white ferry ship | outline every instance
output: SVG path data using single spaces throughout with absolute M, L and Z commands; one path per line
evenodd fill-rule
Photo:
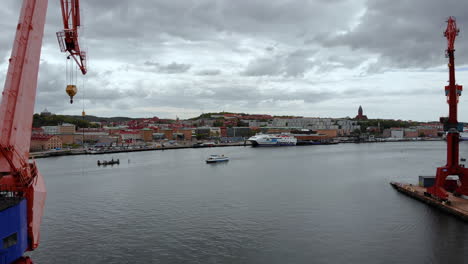
M 248 139 L 252 144 L 252 146 L 295 146 L 297 142 L 297 139 L 293 136 L 286 134 L 258 134 L 254 136 L 253 136 Z
M 460 141 L 468 141 L 468 131 L 465 131 L 464 129 L 464 131 L 460 133 Z

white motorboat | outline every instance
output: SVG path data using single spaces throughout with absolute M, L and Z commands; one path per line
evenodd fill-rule
M 210 163 L 225 162 L 229 161 L 229 158 L 223 155 L 210 155 L 210 156 L 207 160 L 206 158 L 206 163 Z

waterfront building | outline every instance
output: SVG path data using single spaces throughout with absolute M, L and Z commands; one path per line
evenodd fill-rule
M 59 134 L 74 134 L 76 130 L 76 126 L 72 124 L 66 123 L 64 123 L 58 126 L 58 130 Z
M 221 131 L 220 127 L 210 127 L 210 137 L 220 137 L 221 135 Z
M 251 128 L 247 127 L 229 127 L 231 128 L 227 128 L 227 137 L 248 137 L 252 136 L 252 132 Z
M 247 124 L 248 124 L 249 127 L 259 127 L 272 126 L 272 122 L 270 121 L 253 120 L 247 119 L 242 119 L 241 122 Z
M 57 136 L 53 135 L 32 135 L 31 140 L 30 150 L 31 152 L 38 151 L 44 151 L 54 149 L 58 149 L 62 148 L 62 143 L 61 139 Z
M 401 128 L 392 128 L 390 131 L 390 137 L 393 138 L 402 139 L 404 136 L 404 130 Z
M 32 130 L 32 135 L 42 135 L 44 134 L 44 130 L 41 128 L 37 128 L 33 127 Z
M 439 129 L 435 128 L 432 128 L 420 127 L 418 128 L 417 129 L 419 138 L 420 137 L 438 137 L 438 133 Z
M 306 118 L 274 118 L 272 124 L 273 127 L 297 127 L 314 130 L 321 129 L 338 129 L 338 125 L 334 124 L 333 120 L 330 118 L 310 118 L 304 117 Z
M 227 128 L 225 127 L 220 127 L 220 131 L 221 135 L 219 136 L 223 137 L 227 137 Z
M 407 138 L 416 138 L 418 137 L 418 133 L 417 129 L 404 129 L 404 137 Z
M 340 135 L 349 135 L 355 131 L 356 129 L 359 130 L 361 129 L 360 125 L 358 125 L 358 122 L 354 120 L 344 119 L 335 119 L 336 123 L 338 126 L 339 131 L 338 131 Z
M 180 120 L 179 123 L 184 127 L 192 127 L 198 124 L 197 120 Z
M 141 136 L 140 131 L 120 131 L 120 134 L 119 132 L 122 141 L 125 142 L 129 143 L 131 142 L 135 142 L 142 139 Z
M 80 145 L 82 145 L 84 140 L 85 143 L 92 144 L 103 143 L 104 145 L 108 145 L 111 143 L 116 143 L 118 142 L 119 136 L 114 136 L 110 135 L 107 131 L 100 129 L 87 128 L 85 129 L 79 129 L 79 131 L 75 133 L 74 132 L 73 143 Z
M 346 119 L 322 118 L 314 118 L 306 117 L 304 118 L 274 118 L 272 122 L 272 127 L 283 127 L 300 128 L 314 130 L 337 130 L 338 135 L 349 135 L 355 130 L 360 128 L 357 122 L 358 121 Z
M 58 126 L 58 134 L 57 134 L 60 138 L 62 142 L 62 144 L 75 144 L 74 135 L 76 131 L 76 126 L 72 124 L 66 123 L 64 123 Z
M 336 129 L 322 129 L 320 130 L 315 131 L 318 133 L 316 134 L 325 135 L 326 135 L 327 138 L 336 138 L 338 135 L 338 130 Z
M 429 137 L 434 138 L 439 137 L 439 129 L 425 126 L 417 126 L 419 127 L 405 128 L 391 128 L 383 130 L 382 136 L 388 138 L 388 137 L 397 138 L 408 138 L 425 137 Z
M 194 124 L 195 125 L 201 127 L 209 127 L 214 126 L 214 124 L 216 120 L 207 118 L 201 118 L 197 120 L 196 120 Z
M 177 133 L 182 135 L 182 139 L 185 140 L 190 140 L 188 141 L 192 140 L 193 130 L 194 129 L 188 128 L 180 128 L 182 129 L 177 129 L 176 131 Z
M 166 134 L 162 133 L 157 132 L 152 134 L 153 141 L 158 141 L 164 139 L 165 135 Z
M 202 139 L 209 138 L 211 134 L 211 128 L 209 127 L 199 127 L 194 130 L 196 131 L 194 131 L 197 138 L 198 139 Z
M 170 140 L 172 140 L 174 136 L 173 134 L 173 130 L 169 128 L 164 128 L 166 129 L 160 129 L 160 132 L 164 134 L 164 138 Z
M 49 135 L 55 135 L 59 133 L 59 131 L 58 126 L 42 126 L 41 128 L 43 129 L 44 133 L 44 134 Z
M 149 142 L 153 141 L 153 130 L 149 128 L 144 128 L 140 130 L 141 137 L 144 142 Z

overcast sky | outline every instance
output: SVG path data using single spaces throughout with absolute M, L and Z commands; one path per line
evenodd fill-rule
M 65 92 L 65 54 L 60 53 L 55 35 L 62 27 L 59 0 L 50 0 L 42 52 L 36 106 L 37 113 L 47 107 L 51 112 L 63 114 L 81 114 L 83 102 L 87 115 L 112 116 L 184 118 L 196 116 L 203 112 L 223 111 L 318 117 L 354 117 L 360 104 L 369 118 L 386 118 L 425 121 L 436 120 L 449 112 L 443 92 L 448 79 L 445 54 L 446 42 L 443 33 L 448 15 L 455 16 L 461 32 L 456 42 L 457 82 L 462 85 L 468 85 L 468 1 L 406 0 L 222 0 L 81 0 L 82 21 L 81 44 L 88 52 L 89 72 L 85 78 L 78 77 L 78 94 L 72 106 Z M 0 14 L 0 80 L 3 85 L 22 0 L 3 0 Z M 460 121 L 468 121 L 468 93 L 460 98 Z

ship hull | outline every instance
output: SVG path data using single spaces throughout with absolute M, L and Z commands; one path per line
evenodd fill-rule
M 206 160 L 206 163 L 215 163 L 226 162 L 230 160 L 226 158 L 224 159 L 209 160 Z
M 296 144 L 291 142 L 289 143 L 286 142 L 284 143 L 269 144 L 265 143 L 259 143 L 256 141 L 249 141 L 251 142 L 253 147 L 267 147 L 284 146 L 295 146 Z

